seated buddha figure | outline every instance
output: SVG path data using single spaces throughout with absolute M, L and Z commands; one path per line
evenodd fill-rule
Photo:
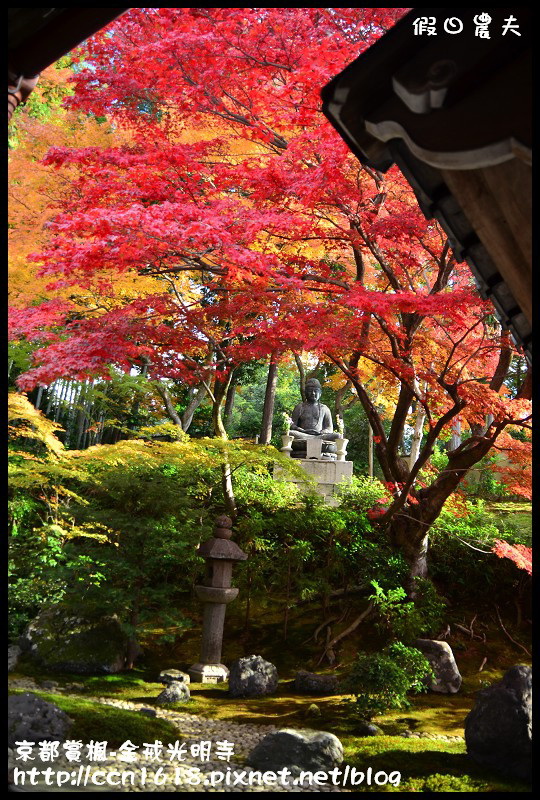
M 307 448 L 306 439 L 322 439 L 322 454 L 331 454 L 336 453 L 336 448 L 333 443 L 339 436 L 338 432 L 334 434 L 331 413 L 328 407 L 320 402 L 322 391 L 320 383 L 317 379 L 311 378 L 306 381 L 305 390 L 306 400 L 296 405 L 291 415 L 292 423 L 290 427 L 290 434 L 293 438 L 291 456 L 297 458 L 305 458 Z

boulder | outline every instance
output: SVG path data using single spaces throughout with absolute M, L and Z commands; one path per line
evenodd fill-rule
M 258 655 L 252 655 L 238 659 L 231 664 L 229 678 L 229 692 L 232 697 L 241 697 L 260 696 L 273 693 L 278 687 L 278 674 L 275 666 Z
M 8 746 L 14 747 L 16 742 L 25 740 L 36 743 L 45 740 L 58 741 L 63 742 L 66 738 L 73 721 L 70 717 L 54 704 L 46 701 L 30 692 L 8 696 Z
M 294 691 L 306 694 L 333 695 L 338 693 L 338 680 L 337 676 L 333 674 L 325 675 L 321 675 L 303 670 L 299 670 L 296 674 L 293 684 Z
M 124 668 L 129 642 L 128 637 L 122 628 L 118 618 L 114 615 L 97 619 L 86 619 L 75 615 L 58 606 L 54 606 L 40 613 L 37 618 L 30 623 L 19 642 L 23 650 L 28 651 L 29 655 L 37 661 L 41 668 L 49 672 L 68 672 L 82 674 L 104 673 L 109 674 L 119 672 Z
M 428 680 L 428 686 L 431 691 L 442 693 L 455 693 L 459 691 L 462 682 L 462 678 L 458 668 L 451 648 L 447 642 L 437 640 L 425 639 L 417 639 L 413 646 L 422 652 L 422 653 L 429 662 L 433 671 L 433 678 Z
M 176 681 L 168 683 L 168 684 L 164 690 L 160 693 L 156 699 L 156 704 L 161 706 L 176 703 L 188 702 L 190 699 L 190 690 L 187 684 L 183 682 Z
M 343 748 L 339 739 L 331 733 L 316 731 L 283 729 L 275 733 L 268 734 L 249 754 L 246 763 L 250 766 L 263 772 L 268 771 L 277 771 L 285 767 L 291 770 L 292 775 L 298 776 L 301 771 L 328 771 L 341 764 L 343 760 Z
M 171 669 L 162 670 L 159 675 L 159 681 L 164 684 L 167 685 L 173 682 L 183 682 L 189 685 L 190 681 L 190 676 L 186 673 L 174 668 L 169 668 Z
M 522 665 L 517 665 L 508 670 L 501 682 L 495 684 L 479 692 L 474 706 L 465 721 L 465 737 L 468 755 L 476 762 L 508 776 L 527 781 L 531 780 L 532 758 L 532 668 Z

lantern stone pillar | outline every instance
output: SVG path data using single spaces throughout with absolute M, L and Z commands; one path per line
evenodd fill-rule
M 204 604 L 201 652 L 200 661 L 190 667 L 188 671 L 193 682 L 217 683 L 228 680 L 229 670 L 221 662 L 224 623 L 227 604 L 237 597 L 239 589 L 231 587 L 233 562 L 246 560 L 247 556 L 232 540 L 232 520 L 226 516 L 220 516 L 215 520 L 214 536 L 199 547 L 196 553 L 206 559 L 206 574 L 202 585 L 195 586 L 196 595 Z

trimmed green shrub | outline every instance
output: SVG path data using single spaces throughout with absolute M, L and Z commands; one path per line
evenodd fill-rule
M 407 647 L 402 642 L 395 642 L 379 654 L 360 653 L 353 664 L 352 670 L 344 685 L 355 695 L 354 710 L 362 719 L 369 720 L 391 709 L 409 708 L 410 704 L 406 696 L 409 691 L 419 692 L 424 690 L 426 678 L 431 674 L 431 668 L 428 661 L 418 649 Z

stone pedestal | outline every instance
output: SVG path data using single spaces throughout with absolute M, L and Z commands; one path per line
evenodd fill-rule
M 219 683 L 228 681 L 229 671 L 225 665 L 221 664 L 208 664 L 199 662 L 193 665 L 189 669 L 190 677 L 193 682 L 202 683 Z
M 323 496 L 326 502 L 331 505 L 337 505 L 337 500 L 334 495 L 336 486 L 345 481 L 350 481 L 353 474 L 353 461 L 332 461 L 325 459 L 307 459 L 296 459 L 296 463 L 301 465 L 306 474 L 312 476 L 317 482 L 316 491 Z M 274 465 L 274 479 L 289 481 L 301 486 L 303 480 L 292 476 L 280 466 Z
M 315 459 L 320 461 L 322 458 L 322 446 L 323 442 L 322 439 L 306 439 L 306 459 L 309 460 Z

